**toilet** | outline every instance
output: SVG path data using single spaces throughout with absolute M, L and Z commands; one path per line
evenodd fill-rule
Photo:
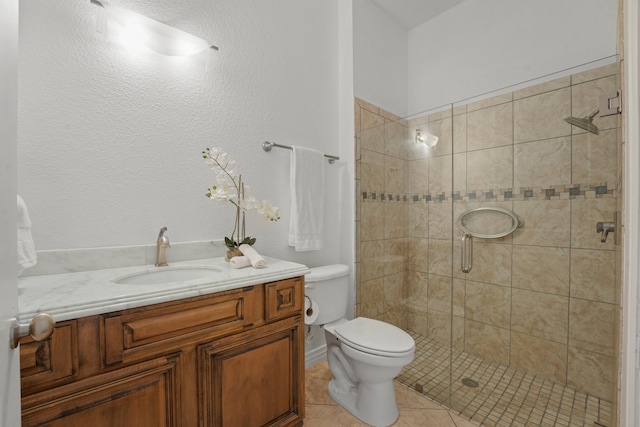
M 398 416 L 393 380 L 414 357 L 415 345 L 413 338 L 400 328 L 384 322 L 364 317 L 359 317 L 352 320 L 346 320 L 348 301 L 349 279 L 349 266 L 337 264 L 309 269 L 310 273 L 305 276 L 305 299 L 315 312 L 307 324 L 323 326 L 327 347 L 327 361 L 333 377 L 328 386 L 328 391 L 331 398 L 363 422 L 376 427 L 389 426 L 397 420 Z

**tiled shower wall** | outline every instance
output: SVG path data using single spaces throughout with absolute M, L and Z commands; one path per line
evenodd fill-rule
M 594 121 L 601 131 L 597 136 L 565 123 L 564 117 L 584 117 L 597 109 L 600 95 L 617 91 L 618 83 L 616 63 L 475 102 L 457 105 L 407 121 L 356 98 L 357 260 L 356 314 L 376 318 L 436 339 L 455 348 L 571 386 L 586 393 L 612 400 L 615 386 L 617 263 L 618 247 L 611 236 L 602 244 L 595 228 L 597 221 L 612 221 L 616 210 L 621 178 L 618 171 L 619 141 L 619 116 L 597 117 Z M 472 271 L 466 275 L 459 270 L 461 235 L 454 222 L 462 212 L 482 206 L 499 206 L 515 212 L 525 224 L 511 235 L 498 239 L 474 239 Z M 416 129 L 427 130 L 440 138 L 437 147 L 429 148 L 413 143 Z M 492 217 L 474 231 L 490 234 L 503 227 L 502 218 Z

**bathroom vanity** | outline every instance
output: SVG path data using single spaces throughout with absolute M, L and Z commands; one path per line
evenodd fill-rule
M 221 260 L 179 263 L 185 269 L 212 262 L 217 272 L 211 277 L 166 284 L 123 285 L 114 282 L 114 278 L 135 274 L 136 267 L 21 279 L 19 286 L 25 310 L 38 306 L 37 311 L 49 311 L 56 320 L 55 332 L 50 339 L 38 342 L 29 337 L 21 338 L 20 349 L 23 426 L 195 426 L 301 426 L 304 415 L 304 275 L 309 269 L 298 264 L 268 258 L 268 268 L 234 270 Z M 65 304 L 59 294 L 66 287 L 81 288 L 79 301 L 71 298 Z M 38 304 L 36 295 L 47 283 L 51 284 L 49 303 L 45 294 Z M 21 321 L 36 313 L 24 313 L 21 305 Z

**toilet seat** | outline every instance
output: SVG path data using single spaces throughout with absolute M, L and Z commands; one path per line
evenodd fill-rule
M 347 345 L 355 349 L 366 353 L 390 357 L 401 357 L 413 352 L 415 348 L 415 343 L 412 337 L 401 329 L 393 325 L 369 318 L 360 317 L 336 326 L 334 332 L 341 341 Z

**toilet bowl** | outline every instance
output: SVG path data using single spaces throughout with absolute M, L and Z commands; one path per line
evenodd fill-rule
M 329 395 L 339 404 L 365 423 L 378 427 L 388 426 L 394 423 L 398 416 L 393 380 L 414 357 L 415 345 L 414 340 L 405 331 L 390 324 L 378 320 L 361 317 L 350 320 L 345 319 L 348 293 L 349 267 L 342 265 L 333 265 L 312 269 L 306 277 L 306 296 L 312 300 L 319 313 L 313 324 L 323 326 L 327 347 L 327 360 L 333 377 L 328 386 Z
M 388 426 L 394 423 L 398 417 L 398 412 L 393 384 L 393 380 L 414 357 L 415 344 L 412 338 L 402 330 L 392 325 L 372 319 L 360 317 L 350 321 L 343 319 L 324 326 L 327 345 L 327 359 L 333 377 L 328 386 L 329 395 L 338 403 L 362 421 L 374 426 Z

